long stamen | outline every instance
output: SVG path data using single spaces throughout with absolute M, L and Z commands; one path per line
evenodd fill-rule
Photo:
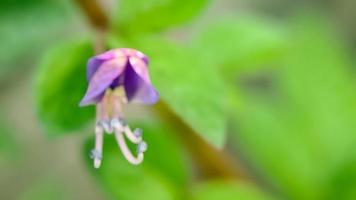
M 91 157 L 94 161 L 94 166 L 95 168 L 99 168 L 101 164 L 102 156 L 103 143 L 104 127 L 100 121 L 108 117 L 106 113 L 105 108 L 103 102 L 99 102 L 101 103 L 98 103 L 96 108 L 97 112 L 97 121 L 95 129 L 95 136 L 96 134 L 95 141 L 95 149 L 91 151 Z
M 129 128 L 130 127 L 126 125 L 124 128 L 124 132 L 128 139 L 132 142 L 136 144 L 140 143 L 142 140 L 142 133 L 141 129 L 135 129 L 134 133 L 133 131 L 132 133 L 131 129 Z
M 97 126 L 95 130 L 95 136 L 96 134 L 95 143 L 95 149 L 91 152 L 91 156 L 93 160 L 94 158 L 94 168 L 99 168 L 101 164 L 102 157 L 103 141 L 103 137 L 104 133 L 102 128 L 98 126 Z
M 110 122 L 109 115 L 111 109 L 110 104 L 111 106 L 110 98 L 111 94 L 111 90 L 107 90 L 105 94 L 103 99 L 102 100 L 102 110 L 101 108 L 102 116 L 100 122 L 104 129 L 106 133 L 111 134 L 113 133 L 113 127 L 112 127 Z
M 127 138 L 133 143 L 137 144 L 141 142 L 142 140 L 142 130 L 138 128 L 133 132 L 131 131 L 130 127 L 126 124 L 124 120 L 117 118 L 115 118 L 111 120 L 111 124 L 114 129 L 119 132 L 124 132 Z
M 121 117 L 122 117 L 122 104 L 126 102 L 126 97 L 123 88 L 116 88 L 112 95 L 112 104 L 113 108 L 111 124 L 114 127 L 115 135 L 118 145 L 122 152 L 125 158 L 131 163 L 136 165 L 141 163 L 144 158 L 144 151 L 146 151 L 147 147 L 146 143 L 142 141 L 142 132 L 140 129 L 136 129 L 133 133 L 130 128 Z M 138 154 L 136 158 L 127 146 L 125 139 L 124 134 L 130 141 L 138 145 L 137 152 Z
M 132 142 L 136 144 L 137 144 L 142 141 L 142 132 L 140 129 L 136 129 L 133 133 L 130 128 L 127 124 L 126 124 L 124 120 L 120 118 L 122 115 L 122 105 L 126 100 L 126 96 L 123 88 L 119 88 L 115 89 L 112 95 L 112 102 L 113 108 L 111 124 L 115 129 L 119 129 L 118 131 L 122 132 L 123 131 L 128 139 Z
M 117 128 L 115 131 L 115 136 L 118 144 L 125 158 L 131 163 L 135 165 L 137 165 L 141 163 L 143 161 L 144 157 L 144 150 L 146 150 L 145 148 L 141 149 L 139 148 L 137 157 L 133 156 L 129 148 L 128 148 L 123 135 L 122 132 L 117 131 Z

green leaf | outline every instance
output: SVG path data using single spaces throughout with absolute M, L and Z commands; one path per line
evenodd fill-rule
M 330 178 L 330 182 L 325 190 L 329 192 L 328 195 L 329 199 L 351 200 L 356 198 L 356 160 L 354 154 L 350 154 L 350 158 L 346 159 L 345 163 L 332 172 L 328 177 Z
M 61 1 L 57 0 L 30 0 L 25 2 L 23 1 L 13 0 L 15 1 L 3 2 L 0 11 L 0 41 L 1 45 L 0 50 L 0 79 L 6 77 L 9 72 L 23 68 L 28 68 L 30 63 L 34 62 L 34 57 L 37 57 L 48 45 L 54 41 L 53 38 L 56 38 L 56 41 L 69 35 L 68 33 L 68 29 L 75 26 L 79 21 L 74 9 L 73 3 L 68 0 Z
M 264 19 L 260 19 L 256 17 L 240 17 L 219 18 L 218 20 L 213 20 L 193 37 L 191 46 L 205 59 L 207 63 L 214 63 L 215 67 L 224 66 L 224 69 L 228 75 L 234 74 L 237 70 L 246 69 L 250 70 L 259 67 L 267 67 L 268 64 L 280 57 L 285 49 L 285 34 L 279 26 L 271 21 Z
M 181 188 L 185 187 L 189 181 L 189 170 L 187 164 L 187 157 L 185 157 L 184 150 L 179 142 L 178 143 L 179 139 L 175 137 L 176 133 L 165 125 L 161 123 L 157 122 L 148 122 L 144 123 L 138 123 L 137 125 L 132 127 L 139 127 L 143 129 L 144 135 L 145 140 L 149 146 L 149 150 L 145 154 L 145 161 L 149 165 L 153 167 L 166 177 L 168 177 L 175 186 Z M 169 153 L 162 153 L 167 151 Z
M 295 46 L 292 47 L 293 54 L 287 60 L 284 68 L 282 72 L 285 75 L 282 80 L 288 95 L 300 110 L 300 114 L 307 116 L 317 130 L 314 134 L 319 140 L 321 149 L 329 159 L 334 161 L 348 156 L 356 141 L 356 126 L 354 126 L 354 119 L 356 116 L 356 107 L 354 106 L 355 94 L 355 85 L 354 78 L 350 72 L 353 64 L 347 54 L 347 50 L 340 39 L 324 21 L 305 17 L 299 20 L 297 25 L 292 30 L 296 38 Z M 305 28 L 309 29 L 302 31 L 301 28 Z M 334 134 L 339 132 L 339 136 Z
M 197 186 L 193 189 L 193 194 L 194 200 L 235 200 L 239 199 L 244 200 L 268 200 L 272 199 L 272 198 L 248 183 L 241 182 L 225 181 L 220 181 L 216 180 L 202 183 Z
M 204 6 L 210 1 L 208 0 L 196 0 L 192 1 L 186 0 L 152 0 L 140 1 L 124 0 L 120 0 L 119 2 L 117 14 L 114 18 L 115 25 L 120 33 L 136 34 L 139 33 L 153 31 L 159 31 L 166 28 L 177 25 L 181 24 L 190 20 L 201 11 Z
M 223 76 L 223 83 L 229 83 L 224 85 L 227 92 L 227 98 L 228 104 L 233 104 L 238 107 L 240 103 L 239 96 L 241 94 L 236 93 L 235 86 L 237 76 L 243 73 L 253 73 L 262 69 L 273 69 L 277 67 L 276 63 L 284 56 L 287 45 L 287 37 L 286 30 L 274 21 L 258 17 L 246 16 L 232 16 L 228 17 L 221 17 L 211 21 L 201 29 L 196 32 L 193 37 L 190 45 L 198 55 L 202 58 L 205 63 L 218 69 L 219 74 Z M 232 82 L 234 84 L 228 84 Z
M 246 150 L 248 156 L 253 164 L 263 171 L 269 180 L 277 185 L 281 192 L 285 192 L 297 199 L 317 199 L 314 195 L 320 192 L 318 187 L 314 187 L 317 185 L 317 171 L 318 167 L 314 165 L 313 157 L 310 151 L 307 147 L 307 139 L 297 133 L 301 132 L 305 132 L 305 127 L 297 125 L 300 121 L 294 121 L 294 119 L 289 117 L 287 111 L 292 113 L 296 112 L 287 107 L 275 108 L 276 105 L 270 103 L 262 102 L 253 98 L 243 99 L 243 105 L 239 107 L 235 117 L 234 125 L 237 145 Z
M 138 127 L 142 128 L 144 136 L 143 136 L 148 145 L 148 149 L 145 155 L 145 159 L 142 164 L 136 166 L 132 165 L 125 159 L 121 153 L 113 135 L 106 136 L 104 144 L 102 167 L 96 170 L 92 168 L 92 160 L 89 161 L 89 166 L 100 180 L 105 189 L 117 199 L 128 200 L 154 199 L 163 200 L 176 199 L 178 189 L 183 190 L 188 181 L 187 166 L 185 165 L 182 150 L 172 136 L 172 130 L 156 122 L 153 122 L 146 125 L 142 124 Z M 85 151 L 86 155 L 94 145 L 92 138 L 86 145 Z
M 86 63 L 89 57 L 93 55 L 93 50 L 89 41 L 80 41 L 70 42 L 57 47 L 48 52 L 44 58 L 36 75 L 36 103 L 39 116 L 44 125 L 51 131 L 58 133 L 66 131 L 72 131 L 81 127 L 89 121 L 94 118 L 94 107 L 88 107 L 80 108 L 78 105 L 86 90 L 87 85 L 86 74 Z
M 355 181 L 343 177 L 354 176 L 355 172 L 351 170 L 347 170 L 351 174 L 345 175 L 345 169 L 354 166 L 349 160 L 356 155 L 354 148 L 356 144 L 356 129 L 354 121 L 356 117 L 356 108 L 353 103 L 356 98 L 354 81 L 349 71 L 352 65 L 338 37 L 332 34 L 331 28 L 325 25 L 324 21 L 309 16 L 298 20 L 291 30 L 290 36 L 291 40 L 289 50 L 285 60 L 281 61 L 282 65 L 277 72 L 278 76 L 276 89 L 278 91 L 274 99 L 267 101 L 256 96 L 244 95 L 243 106 L 236 110 L 235 127 L 239 145 L 245 147 L 252 160 L 257 165 L 293 199 L 326 199 L 340 195 L 334 192 L 334 186 L 343 184 L 347 191 L 342 191 L 351 194 Z
M 177 44 L 160 39 L 148 38 L 140 38 L 135 43 L 138 48 L 147 54 L 150 59 L 150 72 L 154 86 L 157 87 L 163 101 L 188 125 L 210 143 L 219 147 L 223 146 L 225 139 L 226 116 L 224 108 L 225 94 L 221 79 L 217 74 L 213 67 L 206 64 L 198 54 L 194 54 L 191 50 Z

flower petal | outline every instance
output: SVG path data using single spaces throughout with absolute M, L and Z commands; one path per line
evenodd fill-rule
M 155 88 L 152 86 L 148 78 L 148 82 L 142 77 L 149 77 L 147 76 L 142 76 L 137 73 L 134 69 L 133 66 L 128 66 L 125 71 L 125 77 L 124 86 L 128 101 L 133 103 L 148 104 L 153 104 L 157 102 L 159 98 L 159 95 Z
M 80 103 L 80 106 L 83 106 L 96 103 L 101 99 L 99 98 L 111 84 L 124 70 L 127 64 L 127 59 L 124 57 L 120 58 L 119 58 L 108 61 L 103 63 L 100 68 L 99 67 L 90 80 L 88 88 L 86 93 L 84 97 Z
M 99 67 L 103 64 L 103 62 L 107 61 L 114 58 L 115 57 L 115 53 L 114 55 L 113 51 L 110 51 L 103 53 L 89 59 L 87 65 L 87 80 L 90 81 L 90 80 Z
M 122 52 L 123 52 L 127 55 L 125 56 L 131 57 L 133 56 L 138 58 L 142 60 L 147 64 L 145 65 L 148 65 L 149 60 L 147 56 L 141 52 L 135 49 L 127 48 L 121 48 Z
M 89 60 L 87 64 L 87 80 L 90 81 L 90 80 L 94 74 L 103 63 L 112 59 L 118 58 L 124 58 L 125 56 L 123 52 L 119 49 L 115 49 L 108 51 L 91 58 Z
M 135 56 L 131 56 L 129 59 L 129 63 L 130 65 L 134 70 L 138 76 L 139 76 L 145 81 L 149 83 L 151 83 L 149 75 L 147 66 L 145 62 L 141 59 Z

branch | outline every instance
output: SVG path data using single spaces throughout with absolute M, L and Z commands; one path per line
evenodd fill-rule
M 88 18 L 93 27 L 97 29 L 106 30 L 108 29 L 108 19 L 104 11 L 101 7 L 96 0 L 76 0 L 78 4 L 84 12 Z
M 172 126 L 177 131 L 177 135 L 182 142 L 185 146 L 193 158 L 201 176 L 209 178 L 225 178 L 234 179 L 238 178 L 248 180 L 247 175 L 234 161 L 227 153 L 222 150 L 218 150 L 209 144 L 203 139 L 193 130 L 182 121 L 166 104 L 161 101 L 155 106 L 155 110 L 161 118 L 168 124 Z
M 90 23 L 95 30 L 96 32 L 95 41 L 94 45 L 95 53 L 98 54 L 104 52 L 106 49 L 105 40 L 106 42 L 106 33 L 109 28 L 109 23 L 108 18 L 101 6 L 100 6 L 96 0 L 76 0 L 76 1 L 87 17 Z

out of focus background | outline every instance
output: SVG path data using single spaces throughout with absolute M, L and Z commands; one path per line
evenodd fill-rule
M 355 90 L 356 16 L 356 1 L 349 0 L 305 1 L 279 0 L 113 0 L 98 1 L 89 0 L 1 0 L 0 12 L 0 199 L 73 200 L 81 199 L 158 200 L 181 199 L 204 200 L 254 200 L 277 199 L 316 200 L 356 200 L 356 94 Z M 150 78 L 162 97 L 156 106 L 129 105 L 124 109 L 129 126 L 142 128 L 148 147 L 144 163 L 139 166 L 130 165 L 123 157 L 111 135 L 105 136 L 103 165 L 95 171 L 88 155 L 94 144 L 94 107 L 79 108 L 78 103 L 84 94 L 87 86 L 85 75 L 87 61 L 94 53 L 102 44 L 106 49 L 128 47 L 139 49 L 150 57 Z

